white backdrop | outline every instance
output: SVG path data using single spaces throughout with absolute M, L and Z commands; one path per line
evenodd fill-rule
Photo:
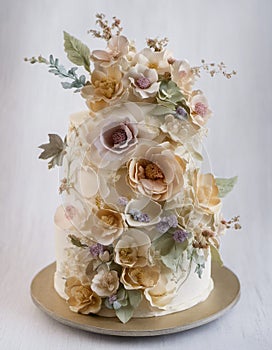
M 168 0 L 131 0 L 127 1 L 107 0 L 54 0 L 1 0 L 0 28 L 1 50 L 0 76 L 1 82 L 0 104 L 1 114 L 0 143 L 1 148 L 0 207 L 1 221 L 0 244 L 0 349 L 51 349 L 165 349 L 225 349 L 271 349 L 272 304 L 271 297 L 272 286 L 270 254 L 272 241 L 271 227 L 271 178 L 272 174 L 271 149 L 272 116 L 271 112 L 272 18 L 272 2 L 268 0 Z M 175 335 L 145 339 L 122 339 L 97 335 L 69 328 L 52 320 L 37 309 L 31 302 L 29 290 L 31 279 L 43 267 L 54 261 L 53 228 L 53 213 L 60 200 L 57 193 L 58 175 L 56 170 L 47 171 L 46 162 L 36 160 L 40 151 L 36 147 L 46 141 L 48 132 L 55 132 L 65 136 L 69 114 L 86 108 L 80 96 L 62 89 L 58 79 L 48 74 L 45 66 L 31 66 L 23 62 L 24 56 L 55 53 L 64 63 L 68 63 L 62 48 L 62 31 L 66 30 L 94 48 L 101 44 L 88 36 L 86 31 L 94 26 L 94 16 L 98 11 L 121 18 L 125 29 L 124 34 L 136 41 L 138 49 L 143 47 L 145 37 L 166 36 L 170 39 L 169 47 L 178 58 L 186 58 L 195 66 L 204 58 L 208 61 L 224 61 L 230 69 L 237 69 L 238 75 L 229 81 L 221 77 L 210 78 L 205 76 L 198 82 L 210 101 L 214 114 L 209 123 L 210 131 L 207 146 L 215 175 L 225 177 L 239 175 L 239 181 L 234 191 L 225 199 L 224 214 L 229 218 L 237 214 L 241 215 L 243 230 L 238 232 L 230 232 L 223 238 L 222 255 L 226 266 L 230 267 L 241 279 L 242 295 L 239 304 L 226 316 L 206 326 Z

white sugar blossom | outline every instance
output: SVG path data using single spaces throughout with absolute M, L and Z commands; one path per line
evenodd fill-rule
M 200 126 L 202 126 L 206 124 L 211 115 L 211 110 L 209 109 L 208 102 L 206 98 L 203 93 L 199 90 L 197 90 L 192 93 L 189 104 L 192 111 L 191 115 L 194 123 Z
M 158 73 L 159 74 L 163 74 L 170 71 L 170 65 L 168 61 L 168 60 L 171 56 L 171 53 L 166 50 L 155 52 L 151 49 L 149 48 L 145 48 L 137 54 L 135 56 L 133 62 L 136 64 L 140 64 L 145 66 L 151 69 L 155 69 Z
M 108 297 L 115 294 L 117 291 L 119 287 L 119 279 L 117 271 L 111 270 L 109 270 L 107 266 L 103 264 L 98 268 L 98 269 L 96 274 L 94 276 L 91 283 L 91 288 L 98 296 L 103 297 Z
M 138 64 L 130 69 L 126 75 L 126 77 L 130 82 L 132 86 L 134 94 L 142 99 L 151 98 L 149 97 L 154 97 L 159 89 L 158 75 L 156 70 L 148 68 L 146 66 L 139 64 Z
M 186 60 L 175 60 L 171 65 L 171 75 L 172 79 L 180 88 L 182 92 L 186 93 L 190 93 L 190 92 L 195 81 L 195 77 L 189 64 Z

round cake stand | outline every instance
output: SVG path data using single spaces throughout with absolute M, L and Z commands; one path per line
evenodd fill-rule
M 238 302 L 240 294 L 240 284 L 238 279 L 232 271 L 225 267 L 220 267 L 216 264 L 212 264 L 212 276 L 214 283 L 214 289 L 205 301 L 187 310 L 164 316 L 145 318 L 134 318 L 124 325 L 116 318 L 109 318 L 92 315 L 83 315 L 74 313 L 70 311 L 67 302 L 59 296 L 54 289 L 53 280 L 55 269 L 55 263 L 52 263 L 37 274 L 34 278 L 31 284 L 31 294 L 33 302 L 44 312 L 52 318 L 65 325 L 91 332 L 110 335 L 121 336 L 152 336 L 168 334 L 179 332 L 206 324 L 222 316 L 228 311 Z

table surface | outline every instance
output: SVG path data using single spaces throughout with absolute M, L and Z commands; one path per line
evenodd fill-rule
M 78 1 L 66 0 L 50 1 L 24 0 L 1 1 L 0 24 L 0 35 L 1 63 L 0 68 L 1 90 L 0 99 L 1 119 L 0 136 L 1 158 L 0 193 L 1 232 L 0 237 L 0 305 L 0 349 L 7 349 L 100 349 L 204 349 L 271 349 L 272 305 L 271 247 L 272 237 L 270 226 L 272 194 L 271 134 L 272 130 L 271 112 L 272 4 L 271 0 L 191 1 L 131 0 L 126 2 L 114 0 Z M 33 305 L 30 295 L 30 283 L 36 273 L 54 260 L 53 221 L 54 210 L 61 201 L 57 193 L 58 181 L 58 170 L 47 171 L 46 163 L 37 160 L 39 152 L 37 146 L 46 141 L 48 132 L 65 135 L 69 114 L 86 108 L 80 96 L 61 88 L 58 79 L 47 73 L 45 66 L 31 66 L 23 62 L 23 57 L 42 54 L 46 56 L 52 53 L 62 61 L 68 63 L 62 48 L 62 30 L 72 33 L 94 48 L 103 45 L 87 36 L 87 30 L 94 27 L 94 15 L 98 12 L 104 12 L 111 16 L 115 15 L 123 19 L 124 33 L 130 38 L 136 40 L 138 49 L 143 47 L 145 37 L 167 36 L 170 40 L 169 49 L 175 52 L 175 57 L 186 58 L 195 66 L 204 58 L 208 61 L 224 61 L 232 71 L 234 67 L 238 72 L 237 76 L 229 80 L 219 77 L 210 78 L 204 75 L 197 84 L 205 91 L 214 114 L 209 123 L 210 132 L 206 145 L 213 171 L 217 176 L 226 177 L 238 175 L 239 180 L 234 191 L 224 201 L 224 213 L 227 218 L 240 214 L 243 230 L 229 233 L 222 240 L 222 254 L 225 265 L 232 269 L 239 277 L 242 290 L 241 299 L 234 309 L 218 320 L 206 325 L 183 333 L 151 338 L 120 338 L 89 333 L 65 326 L 51 319 Z

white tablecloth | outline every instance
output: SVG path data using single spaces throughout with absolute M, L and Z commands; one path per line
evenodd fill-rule
M 271 349 L 272 304 L 271 251 L 272 238 L 271 229 L 271 147 L 272 119 L 271 95 L 272 35 L 271 28 L 272 2 L 268 0 L 233 0 L 229 1 L 195 0 L 188 1 L 134 0 L 127 1 L 107 0 L 92 1 L 50 0 L 1 1 L 0 23 L 1 53 L 0 75 L 1 83 L 0 103 L 1 113 L 0 144 L 1 148 L 0 203 L 1 224 L 0 239 L 0 349 L 36 350 L 49 349 L 194 349 Z M 87 34 L 87 30 L 94 27 L 94 16 L 97 11 L 120 17 L 125 28 L 124 35 L 136 40 L 138 49 L 143 47 L 145 37 L 166 36 L 170 39 L 169 49 L 179 58 L 186 58 L 195 66 L 204 58 L 208 61 L 224 61 L 230 68 L 238 70 L 238 75 L 229 81 L 220 76 L 212 79 L 205 75 L 197 84 L 205 91 L 214 114 L 209 123 L 210 130 L 207 148 L 215 175 L 225 177 L 239 175 L 239 181 L 234 191 L 224 200 L 224 212 L 227 219 L 240 213 L 243 231 L 227 233 L 222 242 L 222 255 L 226 266 L 230 267 L 240 278 L 242 289 L 241 299 L 236 307 L 222 318 L 205 326 L 182 333 L 161 337 L 128 339 L 92 334 L 67 327 L 51 319 L 35 307 L 31 301 L 29 288 L 32 278 L 41 268 L 54 261 L 53 224 L 54 211 L 60 200 L 57 192 L 58 182 L 58 170 L 47 171 L 46 163 L 36 159 L 39 153 L 37 146 L 47 141 L 47 134 L 51 132 L 65 135 L 69 114 L 85 108 L 84 101 L 77 95 L 62 89 L 58 79 L 48 74 L 45 66 L 31 66 L 22 61 L 25 56 L 53 53 L 68 65 L 62 46 L 62 29 L 71 33 L 94 48 L 105 45 L 90 38 Z

